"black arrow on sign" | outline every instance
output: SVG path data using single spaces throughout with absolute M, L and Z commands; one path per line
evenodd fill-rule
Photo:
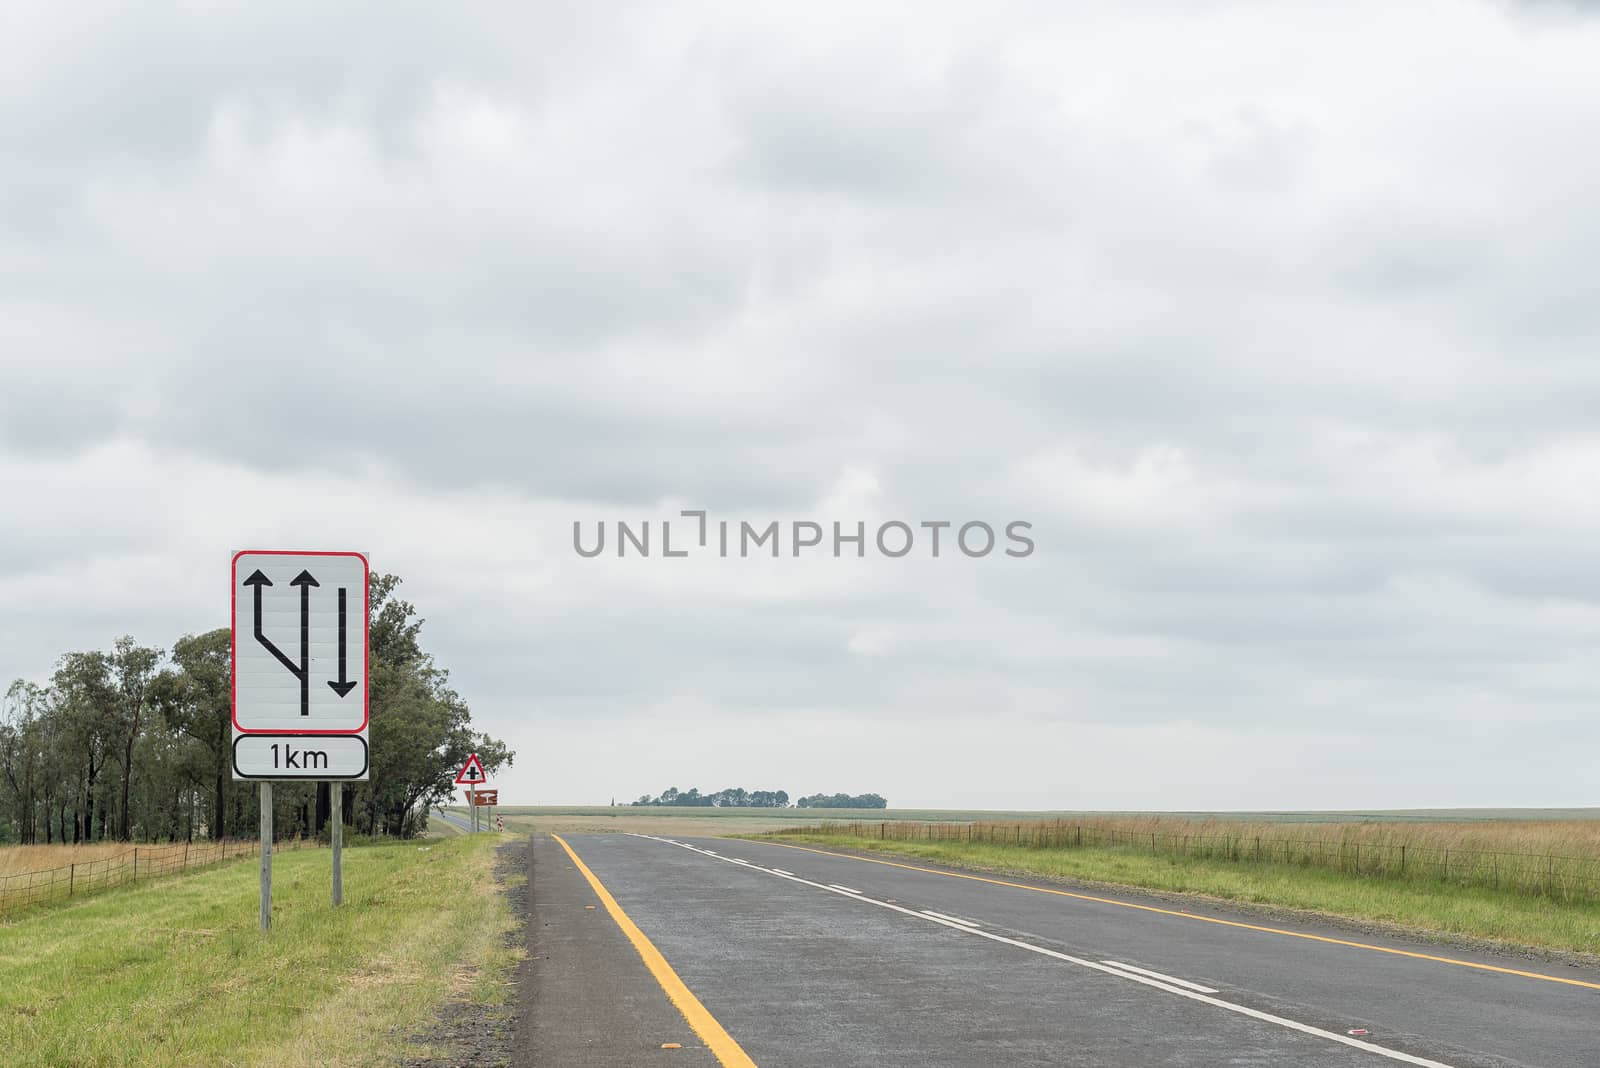
M 290 660 L 265 634 L 263 626 L 263 587 L 274 585 L 258 568 L 243 582 L 254 589 L 253 615 L 254 638 L 301 682 L 301 715 L 309 716 L 309 588 L 321 584 L 305 570 L 291 582 L 291 586 L 301 586 L 301 609 L 300 664 Z
M 338 610 L 338 664 L 339 678 L 337 682 L 329 681 L 328 685 L 342 699 L 358 684 L 356 680 L 347 680 L 347 659 L 346 644 L 347 622 L 347 588 L 340 587 L 337 594 Z
M 299 586 L 301 590 L 300 650 L 301 660 L 300 670 L 296 673 L 301 685 L 301 716 L 309 716 L 309 612 L 310 588 L 321 585 L 306 569 L 290 582 L 290 586 Z
M 254 636 L 258 642 L 277 658 L 280 663 L 298 678 L 304 673 L 302 668 L 292 661 L 267 638 L 264 632 L 262 606 L 263 602 L 262 587 L 274 585 L 258 568 L 244 581 L 244 585 L 254 587 Z

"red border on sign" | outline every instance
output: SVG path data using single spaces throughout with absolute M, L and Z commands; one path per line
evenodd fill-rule
M 366 730 L 370 719 L 370 637 L 370 564 L 363 553 L 347 551 L 241 550 L 235 552 L 230 562 L 230 714 L 234 729 L 242 734 L 277 734 L 303 736 L 330 735 L 358 735 Z M 246 729 L 237 722 L 237 694 L 236 675 L 237 651 L 237 561 L 243 555 L 281 555 L 335 557 L 355 557 L 363 562 L 363 610 L 362 615 L 363 653 L 363 717 L 361 725 L 354 729 L 320 730 L 289 730 L 273 728 Z
M 454 781 L 455 784 L 471 787 L 482 787 L 487 781 L 486 772 L 477 753 L 472 752 L 459 770 Z M 463 778 L 468 768 L 475 765 L 478 769 L 479 773 L 485 777 L 481 780 L 470 781 Z

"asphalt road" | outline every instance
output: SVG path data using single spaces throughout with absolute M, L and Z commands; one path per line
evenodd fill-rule
M 616 835 L 572 835 L 566 842 L 702 1005 L 753 1062 L 766 1068 L 1048 1065 L 1357 1068 L 1414 1065 L 1600 1067 L 1600 971 L 1355 934 L 1341 927 L 1267 921 L 1250 914 L 1018 879 L 995 881 L 767 843 Z M 523 1055 L 529 1065 L 616 1066 L 719 1063 L 679 1013 L 584 875 L 557 842 L 537 838 L 529 848 L 532 954 L 524 987 Z
M 466 817 L 436 809 L 430 814 L 430 818 L 439 819 L 448 825 L 460 830 L 471 832 L 471 821 Z

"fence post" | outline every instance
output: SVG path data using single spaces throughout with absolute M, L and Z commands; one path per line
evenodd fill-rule
M 138 849 L 136 846 L 133 851 L 133 868 L 132 881 L 137 881 L 138 873 Z
M 187 865 L 187 861 L 189 850 L 189 842 L 185 842 L 182 866 L 182 870 L 186 871 Z
M 1405 872 L 1406 864 L 1406 845 L 1402 844 L 1400 847 L 1400 874 L 1403 876 Z
M 1075 843 L 1077 847 L 1081 848 L 1082 844 L 1081 824 L 1075 826 L 1075 836 L 1076 840 Z
M 75 863 L 69 867 L 69 897 L 73 895 L 75 880 Z

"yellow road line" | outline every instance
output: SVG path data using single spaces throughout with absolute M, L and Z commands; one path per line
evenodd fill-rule
M 551 837 L 560 844 L 589 883 L 610 915 L 638 952 L 644 963 L 670 1000 L 724 1068 L 756 1068 L 755 1063 L 690 990 L 657 949 L 624 911 L 615 899 L 567 842 L 557 834 Z
M 976 875 L 945 871 L 892 861 L 835 852 L 763 839 L 768 844 L 834 857 L 884 865 L 919 872 L 1048 894 L 1230 927 L 1330 944 L 1579 987 L 1600 990 L 1599 983 L 1544 974 L 1311 934 L 1200 915 L 1188 912 L 1138 904 L 1086 894 L 1029 885 Z

